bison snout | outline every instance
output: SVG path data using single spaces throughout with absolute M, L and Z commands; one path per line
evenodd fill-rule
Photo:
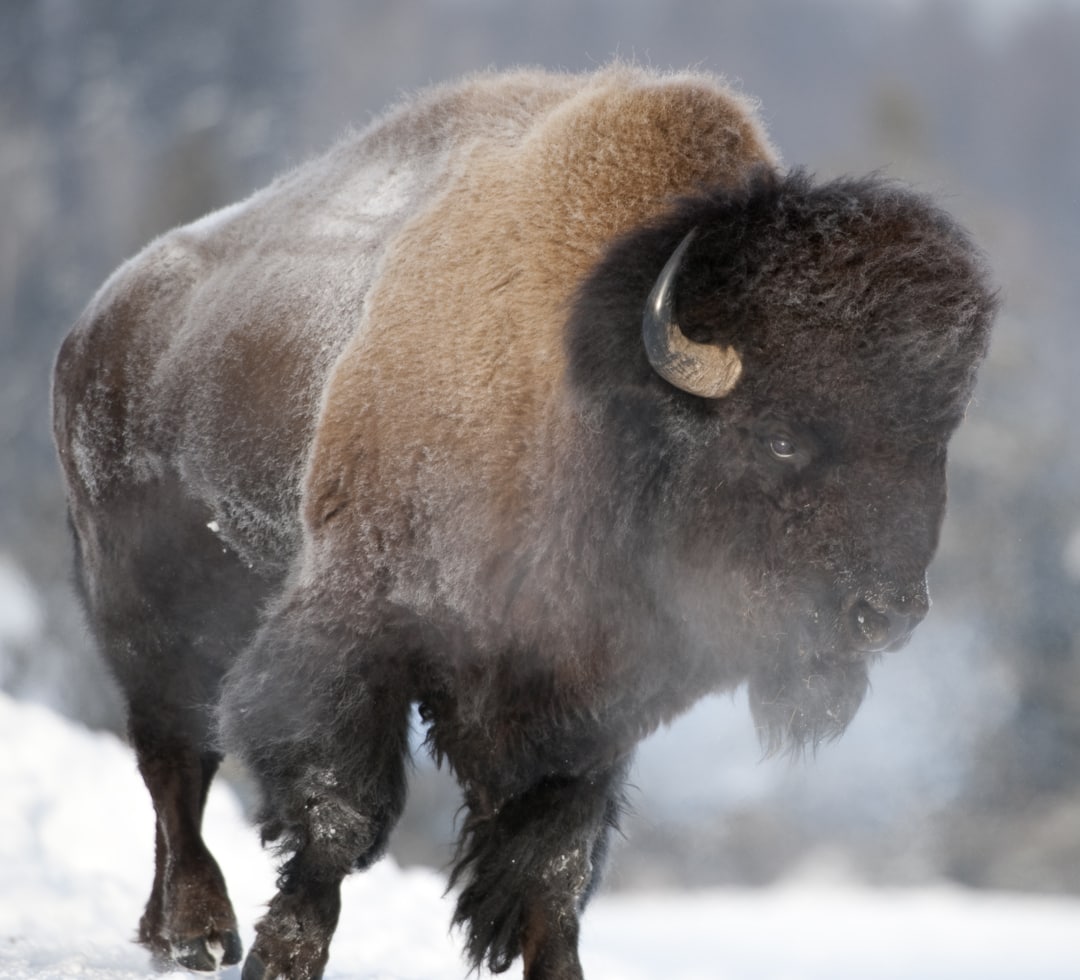
M 860 597 L 853 603 L 847 614 L 847 627 L 853 648 L 860 652 L 871 653 L 884 651 L 902 645 L 925 616 L 929 607 L 929 602 L 924 593 L 917 598 L 896 600 Z

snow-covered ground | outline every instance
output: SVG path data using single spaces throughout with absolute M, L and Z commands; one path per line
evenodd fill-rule
M 773 890 L 601 896 L 585 915 L 583 959 L 589 980 L 833 980 L 891 978 L 898 980 L 1076 980 L 1080 975 L 1080 901 L 969 893 L 948 887 L 885 892 L 804 879 Z M 145 954 L 129 941 L 150 884 L 153 816 L 129 750 L 112 736 L 87 732 L 43 707 L 0 696 L 0 977 L 16 980 L 127 980 L 155 977 Z M 440 875 L 383 864 L 347 882 L 343 914 L 326 976 L 367 980 L 447 980 L 466 976 L 457 936 L 447 931 L 451 908 Z M 273 867 L 226 786 L 211 794 L 206 834 L 225 871 L 246 941 L 273 886 Z

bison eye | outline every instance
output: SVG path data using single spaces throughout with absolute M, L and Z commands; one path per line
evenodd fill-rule
M 763 420 L 756 432 L 757 452 L 764 466 L 772 464 L 773 470 L 788 474 L 800 473 L 818 457 L 821 444 L 813 431 L 807 425 L 793 425 L 780 420 Z
M 794 442 L 786 436 L 778 435 L 770 438 L 769 447 L 770 451 L 777 459 L 784 460 L 791 460 L 796 454 L 796 448 Z

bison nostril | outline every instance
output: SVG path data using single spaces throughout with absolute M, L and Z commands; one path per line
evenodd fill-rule
M 849 613 L 851 629 L 855 647 L 861 651 L 870 652 L 880 651 L 907 637 L 911 630 L 921 617 L 917 614 L 913 616 L 897 608 L 885 610 L 876 607 L 863 598 L 854 604 Z

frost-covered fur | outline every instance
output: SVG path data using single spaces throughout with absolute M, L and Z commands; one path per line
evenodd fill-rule
M 221 874 L 198 834 L 201 805 L 223 749 L 239 754 L 262 786 L 262 830 L 285 854 L 281 883 L 245 965 L 244 977 L 315 977 L 325 964 L 343 875 L 378 858 L 404 802 L 409 709 L 419 702 L 432 751 L 458 774 L 468 807 L 453 875 L 471 959 L 502 970 L 520 954 L 530 980 L 578 977 L 578 913 L 597 882 L 634 744 L 706 693 L 746 682 L 765 742 L 793 746 L 840 734 L 863 698 L 869 658 L 903 642 L 928 608 L 924 577 L 943 513 L 945 446 L 968 401 L 994 309 L 980 260 L 962 231 L 925 199 L 879 179 L 816 184 L 800 173 L 784 175 L 749 102 L 709 75 L 663 75 L 619 65 L 591 75 L 489 74 L 425 92 L 246 201 L 164 236 L 113 274 L 65 341 L 55 371 L 55 434 L 68 484 L 82 595 L 100 644 L 130 700 L 132 739 L 159 817 L 157 874 L 139 938 L 162 959 L 204 969 L 214 948 L 234 963 L 241 953 Z M 730 395 L 706 400 L 673 387 L 651 368 L 641 340 L 642 308 L 660 268 L 691 227 L 698 230 L 676 282 L 678 318 L 692 340 L 733 346 L 743 366 Z

